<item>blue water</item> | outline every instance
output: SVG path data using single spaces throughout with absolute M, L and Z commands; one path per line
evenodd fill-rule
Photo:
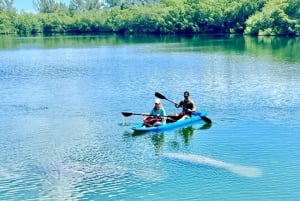
M 28 38 L 16 38 L 17 43 L 0 49 L 0 187 L 0 200 L 190 200 L 298 200 L 300 196 L 300 150 L 299 125 L 300 115 L 300 60 L 294 53 L 288 54 L 286 50 L 299 48 L 299 42 L 291 43 L 287 46 L 272 49 L 270 44 L 269 49 L 255 41 L 248 42 L 241 49 L 240 39 L 224 38 L 210 38 L 203 40 L 182 39 L 162 40 L 145 40 L 105 36 L 88 38 L 72 37 Z M 212 126 L 204 129 L 201 122 L 190 127 L 158 133 L 151 133 L 135 136 L 130 128 L 143 120 L 141 116 L 122 117 L 121 112 L 149 112 L 154 102 L 154 92 L 158 91 L 174 102 L 181 100 L 184 90 L 190 90 L 191 98 L 197 103 L 197 108 L 208 112 L 208 116 L 213 122 Z M 172 103 L 162 100 L 168 114 L 178 112 Z M 58 40 L 51 44 L 48 40 Z

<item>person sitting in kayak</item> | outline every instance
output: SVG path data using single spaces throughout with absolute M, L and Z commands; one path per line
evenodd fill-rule
M 175 118 L 178 120 L 183 120 L 190 117 L 192 113 L 196 111 L 196 106 L 193 100 L 189 97 L 190 95 L 188 91 L 185 91 L 184 94 L 184 100 L 180 101 L 179 104 L 175 103 L 175 107 L 177 108 L 182 107 L 182 112 Z
M 165 115 L 166 117 L 166 112 L 164 108 L 161 103 L 160 99 L 156 98 L 158 99 L 155 99 L 155 103 L 154 107 L 150 112 L 150 116 L 144 119 L 144 125 L 148 127 L 151 126 L 158 126 L 162 124 L 165 124 L 166 122 Z

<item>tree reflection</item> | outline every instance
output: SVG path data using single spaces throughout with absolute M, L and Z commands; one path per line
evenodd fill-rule
M 204 123 L 200 128 L 195 128 L 195 127 L 191 125 L 192 126 L 185 127 L 176 131 L 175 130 L 176 137 L 170 144 L 172 148 L 173 149 L 178 150 L 180 147 L 180 142 L 181 140 L 178 140 L 177 137 L 178 136 L 182 137 L 182 143 L 183 142 L 185 146 L 189 146 L 191 140 L 195 132 L 195 130 L 204 130 L 208 129 L 213 125 L 211 124 Z
M 183 128 L 179 130 L 179 132 L 181 135 L 183 139 L 183 141 L 186 146 L 189 145 L 190 140 L 192 137 L 194 133 L 194 129 L 195 130 L 192 126 L 188 126 L 188 127 Z
M 163 148 L 163 145 L 165 141 L 164 134 L 163 132 L 158 132 L 160 133 L 156 133 L 152 134 L 151 139 L 153 144 L 155 148 L 155 152 L 158 153 L 162 152 Z

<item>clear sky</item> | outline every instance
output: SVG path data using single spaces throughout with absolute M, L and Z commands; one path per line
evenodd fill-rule
M 22 9 L 29 12 L 35 12 L 34 8 L 33 7 L 33 0 L 14 0 L 13 3 L 14 7 L 19 11 L 23 10 Z M 61 0 L 59 1 L 67 4 L 69 4 L 70 0 Z

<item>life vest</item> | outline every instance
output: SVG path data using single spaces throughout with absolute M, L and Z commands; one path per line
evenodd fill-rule
M 154 125 L 154 124 L 158 122 L 162 122 L 162 118 L 160 117 L 148 116 L 150 117 L 145 118 L 143 122 L 146 127 L 150 127 Z

